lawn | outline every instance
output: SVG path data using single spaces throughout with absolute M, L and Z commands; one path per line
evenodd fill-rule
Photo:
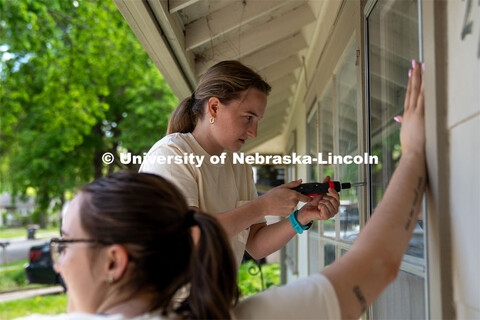
M 32 284 L 28 284 L 25 273 L 24 266 L 27 262 L 27 260 L 23 260 L 15 262 L 9 264 L 0 266 L 0 291 L 7 291 L 26 288 L 36 288 L 43 287 L 46 285 Z
M 6 320 L 38 313 L 36 314 L 58 314 L 66 312 L 67 302 L 67 296 L 64 294 L 60 294 L 56 295 L 42 296 L 32 298 L 0 303 L 0 320 Z
M 25 237 L 25 240 L 27 237 L 27 229 L 25 228 L 0 228 L 0 239 L 7 239 Z M 35 237 L 37 239 L 47 238 L 55 236 L 59 236 L 59 230 L 56 226 L 55 228 L 40 229 L 36 230 Z

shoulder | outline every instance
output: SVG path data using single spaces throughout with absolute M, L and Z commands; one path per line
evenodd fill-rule
M 194 137 L 189 133 L 174 133 L 168 135 L 164 137 L 160 140 L 155 143 L 150 150 L 149 153 L 152 153 L 159 149 L 165 148 L 176 149 L 187 152 L 192 150 L 190 141 Z
M 55 315 L 44 315 L 36 314 L 25 317 L 15 319 L 17 320 L 125 320 L 129 319 L 121 314 L 105 315 L 90 314 L 79 312 L 72 313 Z M 162 318 L 159 313 L 148 313 L 129 320 L 161 320 Z
M 101 315 L 90 314 L 79 312 L 72 313 L 55 315 L 47 315 L 35 314 L 25 317 L 15 319 L 18 320 L 107 320 L 105 319 L 112 320 L 127 320 L 121 314 L 106 317 Z
M 278 317 L 286 319 L 306 319 L 313 318 L 322 319 L 326 318 L 331 319 L 341 318 L 340 309 L 338 299 L 335 290 L 328 279 L 321 274 L 316 274 L 307 278 L 301 279 L 281 287 L 274 287 L 268 290 L 246 299 L 240 302 L 233 311 L 237 318 L 248 319 L 276 318 Z

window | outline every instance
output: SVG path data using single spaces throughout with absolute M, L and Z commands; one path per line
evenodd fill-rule
M 318 221 L 314 221 L 314 222 L 308 233 L 308 247 L 309 255 L 308 259 L 309 263 L 309 272 L 310 274 L 318 272 L 321 270 L 320 265 L 319 231 L 319 225 Z M 307 120 L 307 148 L 309 155 L 313 158 L 317 158 L 318 152 L 318 106 L 317 102 L 314 102 Z M 316 182 L 319 180 L 318 169 L 318 163 L 313 163 L 308 166 L 308 174 L 309 182 Z
M 329 155 L 355 156 L 363 152 L 363 146 L 359 143 L 361 135 L 362 122 L 361 102 L 358 98 L 361 92 L 361 87 L 358 80 L 360 70 L 357 61 L 357 47 L 356 36 L 352 35 L 349 41 L 347 41 L 329 81 L 327 81 L 319 103 L 319 150 L 322 154 L 322 160 L 327 161 Z M 364 195 L 360 197 L 357 188 L 342 190 L 340 193 L 341 203 L 338 214 L 333 218 L 321 222 L 318 245 L 320 249 L 319 256 L 321 257 L 320 266 L 325 267 L 332 263 L 342 254 L 347 251 L 355 239 L 360 229 L 361 216 L 360 207 L 365 207 L 366 199 Z M 328 175 L 333 180 L 344 182 L 359 182 L 365 175 L 360 173 L 364 168 L 357 164 L 321 163 L 319 179 L 321 180 Z M 312 235 L 309 242 L 310 248 L 314 239 Z
M 356 45 L 355 41 L 351 41 L 345 53 L 336 75 L 335 84 L 337 125 L 338 135 L 337 133 L 338 152 L 335 153 L 343 156 L 350 155 L 353 157 L 359 154 L 358 114 L 357 92 L 359 85 L 357 84 L 356 51 Z M 360 224 L 358 188 L 352 188 L 341 191 L 341 204 L 338 215 L 340 220 L 340 238 L 343 239 L 353 241 L 356 237 L 360 229 Z M 338 180 L 342 182 L 359 182 L 359 164 L 352 163 L 350 164 L 343 164 L 338 166 Z
M 414 0 L 406 1 L 396 0 L 371 1 L 372 6 L 366 17 L 368 61 L 368 86 L 369 134 L 370 154 L 379 156 L 379 164 L 371 167 L 370 174 L 371 184 L 370 201 L 371 213 L 376 208 L 381 199 L 400 158 L 401 152 L 399 137 L 400 125 L 393 120 L 394 116 L 402 113 L 409 68 L 411 68 L 411 60 L 419 58 L 419 45 L 418 2 Z M 397 279 L 379 298 L 372 307 L 372 318 L 426 318 L 424 272 L 425 267 L 424 258 L 424 242 L 423 225 L 419 222 L 415 227 L 413 237 L 409 245 L 401 270 Z
M 321 151 L 323 160 L 329 153 L 333 154 L 334 152 L 333 118 L 333 98 L 332 81 L 330 81 L 324 94 L 320 102 L 320 153 Z M 322 234 L 325 236 L 335 238 L 335 218 L 333 218 L 322 222 Z M 334 166 L 330 164 L 321 164 L 322 179 L 328 175 L 333 180 L 335 177 L 334 170 Z
M 298 273 L 297 264 L 297 253 L 298 239 L 296 235 L 286 244 L 285 251 L 285 265 L 293 275 Z M 296 165 L 291 164 L 286 167 L 286 183 L 291 181 L 296 180 Z M 290 136 L 287 145 L 287 154 L 292 155 L 296 150 L 296 133 L 294 132 Z

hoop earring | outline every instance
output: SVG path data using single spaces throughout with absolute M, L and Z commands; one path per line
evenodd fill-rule
M 212 116 L 210 119 L 210 124 L 214 124 L 215 120 L 214 116 L 213 118 Z

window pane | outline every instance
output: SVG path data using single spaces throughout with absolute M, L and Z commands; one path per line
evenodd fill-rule
M 317 158 L 318 151 L 317 132 L 317 113 L 316 108 L 317 104 L 315 103 L 313 107 L 313 111 L 310 115 L 308 119 L 307 126 L 308 138 L 307 136 L 308 146 L 307 145 L 308 154 L 313 158 Z M 318 182 L 318 165 L 315 163 L 308 165 L 308 178 L 309 182 Z
M 331 244 L 325 244 L 324 247 L 324 261 L 326 267 L 335 261 L 335 246 Z
M 311 228 L 308 232 L 308 248 L 309 254 L 308 258 L 309 262 L 309 273 L 312 274 L 320 271 L 320 251 L 319 253 L 320 248 L 319 241 L 320 241 L 318 229 L 318 222 L 314 222 Z
M 356 57 L 356 42 L 352 41 L 345 54 L 338 70 L 336 78 L 336 96 L 338 132 L 338 155 L 342 156 L 351 155 L 353 157 L 359 154 L 358 149 L 357 112 L 358 108 L 357 101 L 357 72 L 355 63 Z M 358 203 L 358 195 L 357 188 L 341 190 L 341 206 L 339 210 L 340 228 L 340 238 L 353 241 L 360 229 Z M 359 164 L 352 163 L 338 165 L 339 175 L 338 179 L 342 182 L 359 182 L 359 177 L 358 172 L 359 168 Z
M 370 143 L 370 153 L 378 156 L 379 164 L 371 166 L 371 196 L 372 210 L 376 208 L 382 197 L 401 155 L 401 150 L 399 138 L 400 125 L 393 120 L 394 115 L 402 114 L 409 69 L 413 58 L 418 59 L 418 24 L 417 1 L 386 0 L 377 2 L 367 21 L 368 35 L 369 73 Z M 424 277 L 400 270 L 397 278 L 382 294 L 373 305 L 372 317 L 380 319 L 425 319 L 425 284 Z M 413 238 L 406 254 L 418 257 L 423 257 L 423 230 L 420 225 L 416 225 Z M 420 259 L 409 259 L 409 261 L 423 261 Z
M 333 154 L 333 144 L 334 140 L 333 135 L 333 112 L 332 83 L 330 82 L 320 103 L 320 123 L 321 147 L 320 151 L 323 154 L 322 159 L 326 159 L 329 153 Z M 323 221 L 322 220 L 323 227 L 322 235 L 335 238 L 335 218 Z M 329 175 L 333 181 L 334 177 L 334 169 L 333 165 L 322 165 L 322 176 L 320 180 Z
M 285 263 L 287 267 L 293 274 L 297 274 L 297 245 L 298 237 L 294 236 L 286 245 L 285 254 Z M 295 131 L 290 135 L 287 146 L 288 154 L 292 154 L 296 151 L 296 147 L 295 143 L 296 139 L 296 133 Z M 296 165 L 290 164 L 287 168 L 287 178 L 286 183 L 291 181 L 296 180 Z
M 312 273 L 320 271 L 319 246 L 319 226 L 316 220 L 308 232 L 309 268 L 309 272 Z M 312 108 L 312 112 L 310 114 L 308 118 L 307 126 L 308 130 L 308 151 L 309 155 L 313 158 L 317 158 L 318 151 L 317 110 L 317 103 L 315 102 Z M 309 182 L 317 182 L 319 178 L 318 177 L 318 165 L 315 163 L 308 165 L 308 178 Z
M 412 58 L 418 59 L 418 30 L 417 1 L 379 1 L 368 18 L 369 42 L 370 110 L 370 128 L 371 154 L 378 156 L 379 164 L 371 167 L 372 206 L 373 210 L 380 201 L 401 155 L 401 149 L 399 136 L 400 132 L 400 124 L 392 120 L 395 115 L 402 114 L 408 76 L 408 71 L 411 67 Z M 420 224 L 416 224 L 413 237 L 406 254 L 423 258 L 423 229 Z
M 395 281 L 387 287 L 387 288 L 379 297 L 374 304 L 372 318 L 377 319 L 426 319 L 425 305 L 424 278 L 419 276 L 402 271 L 400 271 Z

